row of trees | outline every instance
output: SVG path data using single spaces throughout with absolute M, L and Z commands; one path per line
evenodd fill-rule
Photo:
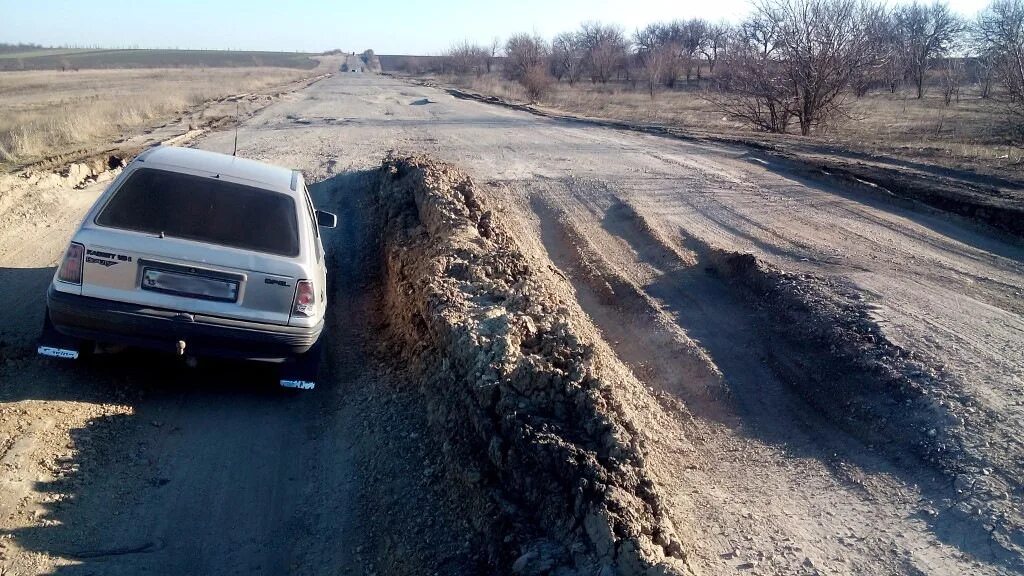
M 587 22 L 577 30 L 559 34 L 550 42 L 534 34 L 518 34 L 485 47 L 466 42 L 452 47 L 444 60 L 449 71 L 460 74 L 489 72 L 502 51 L 505 75 L 522 83 L 531 97 L 538 98 L 554 79 L 574 84 L 584 79 L 598 84 L 622 79 L 636 86 L 642 83 L 653 98 L 660 87 L 672 88 L 695 81 L 708 88 L 707 98 L 731 115 L 767 131 L 784 132 L 796 124 L 803 135 L 843 113 L 847 96 L 862 96 L 874 88 L 895 92 L 908 83 L 918 98 L 924 97 L 930 78 L 938 77 L 947 104 L 957 97 L 969 63 L 981 86 L 982 97 L 992 97 L 995 86 L 1014 112 L 1024 117 L 1024 0 L 996 0 L 973 21 L 964 20 L 940 2 L 925 4 L 918 2 L 891 7 L 868 0 L 758 0 L 748 17 L 736 25 L 693 19 L 651 24 L 629 35 L 619 26 Z
M 768 0 L 756 5 L 751 15 L 732 32 L 727 55 L 728 65 L 709 98 L 725 111 L 768 131 L 785 132 L 791 123 L 798 123 L 801 133 L 807 136 L 815 127 L 844 114 L 847 95 L 861 96 L 874 86 L 884 86 L 893 93 L 905 82 L 911 82 L 917 98 L 923 98 L 930 70 L 937 68 L 947 104 L 958 95 L 967 60 L 978 65 L 983 97 L 992 96 L 991 85 L 998 78 L 1011 110 L 1024 117 L 1024 94 L 1014 85 L 1024 70 L 1013 52 L 1024 53 L 1024 0 L 996 0 L 973 22 L 961 19 L 940 2 L 928 5 L 916 2 L 892 8 L 859 0 Z

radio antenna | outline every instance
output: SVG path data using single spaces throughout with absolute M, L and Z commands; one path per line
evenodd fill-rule
M 232 156 L 236 156 L 237 148 L 238 136 L 239 114 L 239 103 L 236 99 L 236 122 L 234 134 L 234 142 Z

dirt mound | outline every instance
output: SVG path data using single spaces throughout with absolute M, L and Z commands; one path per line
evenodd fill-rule
M 834 281 L 803 274 L 786 273 L 763 262 L 751 255 L 710 248 L 705 251 L 711 269 L 743 292 L 751 306 L 764 314 L 778 342 L 800 349 L 800 354 L 775 355 L 775 358 L 788 358 L 792 365 L 777 366 L 812 404 L 868 441 L 882 445 L 896 443 L 910 446 L 923 458 L 943 468 L 956 468 L 963 465 L 964 453 L 954 428 L 959 424 L 935 399 L 949 387 L 941 374 L 915 358 L 913 354 L 888 340 L 857 292 Z
M 645 468 L 644 415 L 655 409 L 653 401 L 597 335 L 578 308 L 567 285 L 519 249 L 498 216 L 485 208 L 480 189 L 459 170 L 422 156 L 390 157 L 383 163 L 378 196 L 385 261 L 385 308 L 390 333 L 414 369 L 418 370 L 432 422 L 446 440 L 445 462 L 450 476 L 488 494 L 493 506 L 488 522 L 490 563 L 499 571 L 526 574 L 687 574 L 683 544 L 666 516 L 659 492 Z

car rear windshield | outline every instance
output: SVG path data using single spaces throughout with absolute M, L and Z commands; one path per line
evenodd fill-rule
M 133 173 L 115 193 L 95 220 L 103 226 L 150 233 L 287 256 L 298 256 L 299 246 L 294 200 L 287 195 L 217 179 L 154 169 L 139 169 Z

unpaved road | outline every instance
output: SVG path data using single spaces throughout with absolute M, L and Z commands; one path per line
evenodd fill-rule
M 1020 245 L 940 215 L 896 208 L 853 191 L 800 180 L 749 150 L 701 145 L 547 119 L 467 101 L 384 77 L 355 74 L 333 76 L 260 111 L 239 130 L 240 155 L 304 169 L 319 205 L 339 212 L 341 227 L 329 237 L 334 269 L 328 382 L 310 395 L 277 391 L 257 368 L 215 365 L 188 372 L 163 359 L 140 355 L 109 356 L 83 368 L 42 361 L 31 355 L 31 342 L 41 322 L 43 292 L 71 231 L 103 183 L 81 190 L 15 187 L 0 202 L 0 292 L 4 364 L 0 375 L 0 570 L 9 573 L 380 573 L 465 572 L 475 565 L 458 507 L 430 470 L 435 441 L 426 438 L 409 380 L 379 347 L 373 228 L 368 218 L 369 173 L 389 149 L 426 151 L 464 167 L 504 199 L 506 217 L 521 223 L 521 242 L 547 258 L 576 288 L 578 300 L 623 361 L 662 399 L 673 435 L 652 459 L 696 568 L 706 573 L 1004 574 L 1024 571 L 1019 524 L 1024 420 L 1024 250 Z M 958 392 L 944 400 L 965 417 L 966 439 L 986 455 L 1000 491 L 977 506 L 975 476 L 955 484 L 913 460 L 868 446 L 807 405 L 778 369 L 777 350 L 744 302 L 705 270 L 700 245 L 751 252 L 784 269 L 850 282 L 872 306 L 889 339 L 944 367 Z M 196 143 L 201 148 L 230 152 L 232 135 L 218 132 Z M 988 532 L 1000 521 L 1011 526 L 1000 546 Z

